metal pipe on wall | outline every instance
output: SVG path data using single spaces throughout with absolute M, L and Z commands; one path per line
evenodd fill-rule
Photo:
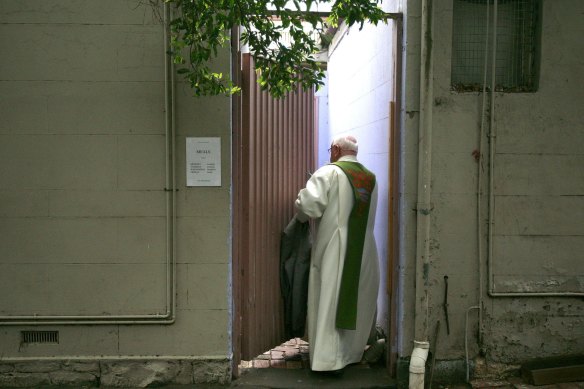
M 473 309 L 478 309 L 480 313 L 480 311 L 483 309 L 479 306 L 472 306 L 467 309 L 465 317 L 465 332 L 464 336 L 465 352 L 465 356 L 466 378 L 466 382 L 469 382 L 470 378 L 469 360 L 468 351 L 468 320 L 469 312 Z
M 486 24 L 485 45 L 483 75 L 482 100 L 481 107 L 481 118 L 479 136 L 477 172 L 477 230 L 478 272 L 479 288 L 478 297 L 479 321 L 479 335 L 478 343 L 482 346 L 483 332 L 483 297 L 484 283 L 482 247 L 483 232 L 482 225 L 482 180 L 483 158 L 483 143 L 486 108 L 486 104 L 488 60 L 489 32 L 490 2 L 486 2 Z
M 491 293 L 492 283 L 493 234 L 494 220 L 494 161 L 496 133 L 495 132 L 495 110 L 496 66 L 497 34 L 497 24 L 498 0 L 494 0 L 493 15 L 493 31 L 491 81 L 490 117 L 489 140 L 489 159 L 488 208 L 488 271 L 489 293 Z
M 497 16 L 498 0 L 494 0 L 493 21 L 493 40 L 492 63 L 491 86 L 490 119 L 489 146 L 489 184 L 488 188 L 489 200 L 488 233 L 488 257 L 487 261 L 488 271 L 489 296 L 494 297 L 509 297 L 544 296 L 553 297 L 584 296 L 584 292 L 496 292 L 493 280 L 493 246 L 494 226 L 495 222 L 494 217 L 494 204 L 495 200 L 494 187 L 494 177 L 496 145 L 495 108 L 496 79 L 497 37 L 497 27 L 498 23 Z
M 430 224 L 432 208 L 431 201 L 431 168 L 432 124 L 433 74 L 433 63 L 432 46 L 433 42 L 432 27 L 432 0 L 422 0 L 421 37 L 420 86 L 420 114 L 418 127 L 419 131 L 418 159 L 417 214 L 416 253 L 416 283 L 415 288 L 416 300 L 414 337 L 418 340 L 428 340 L 429 302 L 428 291 L 429 287 L 430 245 Z
M 176 303 L 176 213 L 176 193 L 177 189 L 176 182 L 176 137 L 175 114 L 175 71 L 172 59 L 168 54 L 169 50 L 170 34 L 170 23 L 173 17 L 172 9 L 169 3 L 164 3 L 164 32 L 165 76 L 165 129 L 167 149 L 166 161 L 171 167 L 166 169 L 167 191 L 167 249 L 171 249 L 169 254 L 167 251 L 167 315 L 171 323 L 175 321 Z

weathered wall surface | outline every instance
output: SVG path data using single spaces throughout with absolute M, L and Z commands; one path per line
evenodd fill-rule
M 514 292 L 526 293 L 541 292 L 584 292 L 584 134 L 581 116 L 581 102 L 584 98 L 584 63 L 580 55 L 584 50 L 584 42 L 576 37 L 584 34 L 584 28 L 579 17 L 584 11 L 584 4 L 578 0 L 551 1 L 543 1 L 542 15 L 540 80 L 538 92 L 531 94 L 507 94 L 498 96 L 496 102 L 497 138 L 494 162 L 495 196 L 493 274 L 490 287 L 495 293 Z M 542 298 L 495 299 L 486 325 L 491 331 L 487 347 L 492 357 L 505 361 L 542 355 L 557 355 L 584 352 L 584 308 L 581 298 Z
M 60 0 L 42 2 L 17 0 L 0 2 L 0 210 L 0 317 L 40 315 L 93 316 L 145 315 L 164 314 L 169 307 L 167 303 L 165 155 L 165 114 L 163 29 L 157 16 L 139 0 L 88 2 Z M 81 357 L 178 357 L 226 360 L 230 355 L 228 296 L 230 221 L 230 104 L 227 98 L 194 99 L 188 86 L 178 80 L 176 93 L 177 203 L 176 253 L 177 257 L 176 323 L 167 325 L 144 325 L 0 326 L 0 354 L 2 359 Z M 185 138 L 191 136 L 222 138 L 222 187 L 187 189 L 185 181 Z M 59 344 L 21 346 L 20 330 L 59 330 Z M 229 53 L 225 52 L 219 62 L 222 72 L 229 72 Z
M 400 228 L 400 265 L 399 280 L 401 291 L 402 308 L 398 313 L 399 317 L 398 324 L 399 328 L 398 351 L 400 356 L 409 356 L 413 348 L 415 313 L 416 243 L 417 175 L 418 157 L 418 142 L 420 74 L 421 30 L 421 1 L 407 0 L 404 4 L 404 43 L 402 82 L 402 96 L 403 100 L 401 116 L 400 174 Z
M 584 11 L 584 5 L 578 0 L 543 1 L 541 20 L 541 55 L 539 87 L 535 93 L 496 93 L 494 108 L 496 136 L 494 182 L 494 223 L 492 279 L 488 279 L 487 246 L 488 120 L 483 142 L 483 195 L 481 199 L 481 218 L 477 217 L 477 190 L 478 166 L 472 153 L 478 149 L 482 95 L 477 93 L 459 93 L 451 90 L 452 0 L 433 3 L 433 38 L 430 42 L 433 54 L 432 143 L 432 207 L 430 233 L 430 264 L 424 277 L 429 291 L 429 335 L 438 320 L 442 322 L 437 359 L 454 359 L 464 357 L 464 327 L 466 310 L 479 302 L 479 270 L 483 273 L 484 323 L 484 349 L 488 358 L 494 361 L 517 362 L 537 357 L 583 352 L 584 348 L 584 309 L 580 298 L 519 296 L 513 297 L 492 297 L 486 292 L 583 292 L 584 261 L 582 256 L 584 211 L 583 166 L 584 135 L 580 114 L 583 89 L 584 64 L 578 54 L 584 49 L 581 37 L 584 28 L 578 18 Z M 405 212 L 413 207 L 407 196 L 415 162 L 408 150 L 416 151 L 419 86 L 420 34 L 421 1 L 408 1 L 405 153 L 402 157 L 407 170 L 404 185 Z M 413 270 L 414 255 L 409 234 L 412 220 L 405 216 L 405 228 L 407 268 Z M 450 336 L 446 334 L 443 307 L 444 275 L 448 275 Z M 470 317 L 471 356 L 477 354 L 477 310 L 472 310 Z M 421 286 L 405 273 L 406 294 Z M 478 258 L 479 242 L 482 248 L 483 261 L 480 269 Z M 404 325 L 408 327 L 414 322 L 404 313 Z M 413 339 L 404 328 L 404 344 Z M 479 222 L 482 228 L 480 240 L 477 231 Z

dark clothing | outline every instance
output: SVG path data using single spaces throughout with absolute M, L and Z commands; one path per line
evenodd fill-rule
M 309 222 L 301 223 L 294 217 L 283 232 L 281 236 L 280 257 L 280 281 L 281 291 L 284 301 L 285 331 L 287 339 L 298 337 L 303 337 L 305 332 L 307 309 L 308 285 L 310 265 L 311 245 Z

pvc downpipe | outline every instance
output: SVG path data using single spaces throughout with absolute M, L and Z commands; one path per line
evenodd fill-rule
M 409 389 L 424 389 L 425 370 L 429 349 L 429 342 L 425 341 L 414 341 L 414 349 L 411 356 L 410 360 L 409 371 Z
M 469 314 L 472 309 L 478 309 L 480 314 L 481 310 L 481 306 L 472 306 L 467 309 L 465 317 L 465 332 L 464 336 L 465 352 L 465 356 L 466 378 L 467 384 L 470 380 L 470 374 L 468 346 L 468 320 Z

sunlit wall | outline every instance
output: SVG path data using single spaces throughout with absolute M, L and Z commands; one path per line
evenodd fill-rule
M 386 289 L 387 282 L 388 230 L 388 206 L 389 108 L 393 95 L 392 23 L 386 25 L 365 25 L 361 31 L 356 25 L 349 29 L 341 27 L 329 49 L 328 78 L 329 127 L 327 144 L 321 146 L 321 154 L 326 153 L 331 139 L 340 134 L 354 135 L 359 141 L 359 160 L 377 175 L 379 195 L 375 231 L 380 261 L 381 283 L 378 304 L 378 322 L 385 326 L 388 322 L 387 298 Z

